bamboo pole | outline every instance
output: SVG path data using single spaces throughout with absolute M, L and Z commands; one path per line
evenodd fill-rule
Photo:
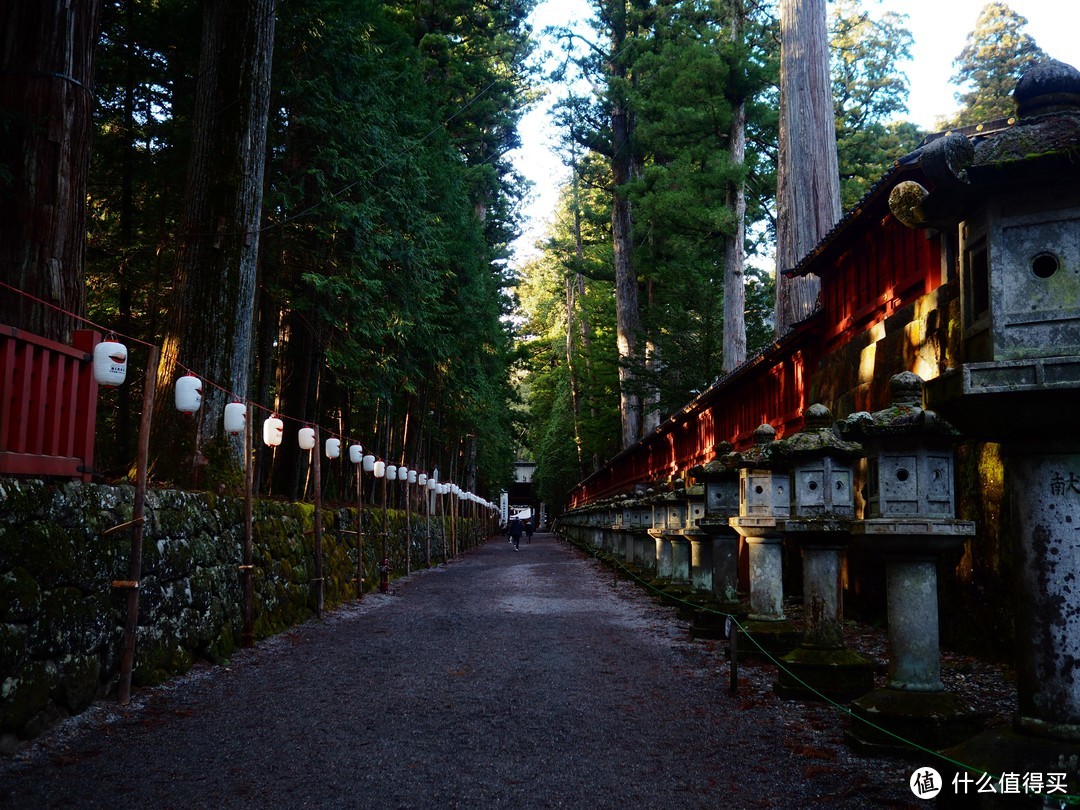
M 406 524 L 405 547 L 405 570 L 406 576 L 410 575 L 411 571 L 411 493 L 409 483 L 406 477 L 404 482 L 405 490 L 405 508 Z
M 389 591 L 389 573 L 388 540 L 387 497 L 387 478 L 385 473 L 382 478 L 382 520 L 381 549 L 382 553 L 379 565 L 380 571 L 380 592 L 385 593 Z
M 242 569 L 244 602 L 244 622 L 241 642 L 243 647 L 252 648 L 254 641 L 253 558 L 253 504 L 254 470 L 252 431 L 252 421 L 254 417 L 253 405 L 249 403 L 247 407 L 244 436 L 245 484 L 244 514 L 243 559 Z
M 425 568 L 431 568 L 431 500 L 432 498 L 431 491 L 425 487 L 421 490 L 424 496 L 426 516 L 425 527 Z
M 356 465 L 357 485 L 357 566 L 356 579 L 359 601 L 364 598 L 363 534 L 363 502 L 362 485 L 363 465 L 362 461 Z
M 141 571 L 147 477 L 148 449 L 159 362 L 159 348 L 151 345 L 148 350 L 148 358 L 137 448 L 135 492 L 133 510 L 133 530 L 129 566 L 127 610 L 124 635 L 124 644 L 121 657 L 118 702 L 122 705 L 129 703 L 137 633 L 139 602 L 139 583 Z
M 324 592 L 322 546 L 322 525 L 321 512 L 322 508 L 321 475 L 321 440 L 318 426 L 314 426 L 314 436 L 315 442 L 312 451 L 314 498 L 314 579 L 316 598 L 316 617 L 321 619 L 324 605 Z

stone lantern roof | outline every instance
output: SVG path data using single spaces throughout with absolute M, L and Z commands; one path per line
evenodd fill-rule
M 775 439 L 776 431 L 772 426 L 766 423 L 759 426 L 753 432 L 753 445 L 744 451 L 729 452 L 716 460 L 729 468 L 741 468 L 772 469 L 779 466 L 778 460 L 773 458 L 771 452 L 771 447 Z
M 861 445 L 856 442 L 842 440 L 833 429 L 833 419 L 831 411 L 824 405 L 815 403 L 808 408 L 805 415 L 804 429 L 772 444 L 768 449 L 770 457 L 787 464 L 826 456 L 841 459 L 853 459 L 861 456 L 863 452 Z
M 726 459 L 732 450 L 732 445 L 727 441 L 716 444 L 717 457 L 711 461 L 690 468 L 689 472 L 695 479 L 704 480 L 711 480 L 730 476 L 737 468 Z
M 962 436 L 952 425 L 932 411 L 923 408 L 923 380 L 912 372 L 903 372 L 890 378 L 891 405 L 874 413 L 858 412 L 837 423 L 837 429 L 844 438 L 861 440 L 871 443 L 892 439 L 907 438 L 917 439 L 927 443 L 957 443 Z

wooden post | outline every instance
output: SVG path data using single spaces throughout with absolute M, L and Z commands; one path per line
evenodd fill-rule
M 405 489 L 405 506 L 406 524 L 405 547 L 405 573 L 407 577 L 411 572 L 411 494 L 408 480 L 406 479 L 404 483 Z
M 144 529 L 145 501 L 147 478 L 148 451 L 159 359 L 159 349 L 155 346 L 149 346 L 137 451 L 135 492 L 133 510 L 133 530 L 129 565 L 127 613 L 125 622 L 124 643 L 121 657 L 118 702 L 122 705 L 129 703 L 137 633 L 139 602 L 139 582 L 141 575 L 142 547 Z
M 254 619 L 253 588 L 253 504 L 254 466 L 252 432 L 252 422 L 254 415 L 253 405 L 249 403 L 247 407 L 244 437 L 245 483 L 243 553 L 242 575 L 243 579 L 244 611 L 244 623 L 241 641 L 243 647 L 248 648 L 253 647 L 254 637 L 253 623 Z
M 318 426 L 314 426 L 314 436 L 315 442 L 312 450 L 314 501 L 314 578 L 316 601 L 316 617 L 321 619 L 324 603 L 324 592 L 322 546 L 322 529 L 321 510 L 322 506 L 321 483 L 321 439 Z
M 357 486 L 357 562 L 356 577 L 358 596 L 359 601 L 363 599 L 365 590 L 364 579 L 363 550 L 363 508 L 362 485 L 363 464 L 361 455 L 361 462 L 356 464 Z
M 425 567 L 431 568 L 431 501 L 432 497 L 431 492 L 425 486 L 422 490 L 424 496 L 426 516 L 425 529 Z

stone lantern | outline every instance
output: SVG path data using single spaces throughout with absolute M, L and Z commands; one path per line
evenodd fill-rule
M 1006 490 L 1010 500 L 1016 578 L 1017 714 L 1011 728 L 988 730 L 954 750 L 959 760 L 989 772 L 1065 772 L 1070 794 L 1080 793 L 1080 598 L 1076 585 L 1080 578 L 1080 426 L 1075 417 L 1080 393 L 1080 175 L 1075 156 L 1080 146 L 1080 70 L 1050 59 L 1027 70 L 1014 89 L 1018 122 L 993 138 L 971 142 L 954 169 L 963 178 L 929 194 L 923 204 L 935 227 L 951 228 L 959 237 L 962 338 L 959 363 L 927 386 L 930 404 L 974 438 L 999 443 Z
M 649 490 L 630 501 L 628 505 L 628 511 L 631 528 L 630 541 L 632 546 L 633 562 L 635 566 L 640 572 L 649 574 L 650 578 L 656 575 L 657 567 L 656 544 L 649 531 L 652 527 L 652 510 L 650 500 L 653 491 Z
M 656 545 L 658 564 L 658 577 L 652 584 L 666 595 L 680 600 L 691 591 L 689 543 L 683 534 L 687 511 L 687 501 L 682 480 L 676 480 L 676 489 L 657 495 L 653 500 L 653 526 L 649 533 L 653 536 Z
M 712 601 L 712 549 L 710 536 L 699 528 L 699 523 L 705 512 L 705 498 L 704 487 L 698 483 L 685 489 L 686 507 L 685 523 L 680 533 L 689 545 L 691 592 L 689 599 L 692 602 L 703 603 Z
M 697 529 L 709 538 L 712 566 L 710 582 L 714 612 L 700 612 L 695 615 L 690 633 L 700 637 L 718 637 L 723 634 L 724 614 L 746 614 L 739 600 L 739 561 L 740 539 L 738 532 L 728 522 L 739 514 L 739 477 L 737 468 L 723 457 L 731 451 L 731 445 L 725 442 L 717 449 L 720 457 L 702 465 L 691 468 L 690 473 L 703 486 L 705 515 L 697 520 Z
M 785 617 L 783 611 L 783 540 L 779 524 L 790 515 L 789 476 L 771 456 L 770 447 L 775 437 L 775 429 L 764 423 L 753 432 L 753 446 L 746 451 L 730 453 L 723 457 L 723 462 L 739 468 L 739 514 L 729 519 L 729 523 L 748 544 L 750 576 L 750 610 L 744 628 L 765 651 L 773 655 L 785 655 L 798 644 L 799 633 Z
M 922 409 L 923 381 L 913 373 L 903 372 L 890 378 L 891 405 L 875 413 L 857 412 L 838 424 L 842 436 L 861 441 L 867 451 L 866 519 L 852 523 L 852 530 L 867 547 L 885 556 L 890 657 L 886 688 L 873 691 L 852 702 L 853 713 L 873 723 L 855 723 L 847 734 L 848 743 L 861 750 L 889 753 L 900 750 L 896 740 L 876 727 L 935 749 L 961 740 L 972 730 L 973 713 L 954 695 L 946 691 L 941 681 L 937 587 L 937 563 L 942 554 L 958 552 L 964 540 L 975 534 L 974 522 L 954 519 L 953 460 L 952 446 L 960 439 L 958 432 L 934 412 Z
M 804 430 L 774 443 L 769 454 L 790 468 L 791 516 L 781 523 L 786 540 L 801 547 L 803 567 L 804 629 L 801 644 L 783 659 L 776 691 L 790 697 L 813 697 L 813 690 L 835 700 L 848 700 L 873 689 L 873 662 L 846 648 L 843 638 L 842 552 L 850 537 L 851 524 L 855 514 L 853 461 L 862 455 L 861 445 L 843 440 L 834 432 L 831 412 L 823 405 L 815 404 L 806 409 Z

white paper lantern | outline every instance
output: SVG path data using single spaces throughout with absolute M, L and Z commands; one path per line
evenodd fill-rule
M 263 441 L 266 446 L 275 447 L 281 445 L 283 436 L 283 420 L 272 415 L 265 420 L 263 426 Z
M 427 486 L 428 478 L 426 474 L 418 474 L 417 482 L 420 486 L 425 487 Z
M 376 461 L 375 457 L 371 453 L 363 456 L 363 470 L 366 472 L 373 472 Z
M 416 470 L 409 470 L 408 473 L 408 480 L 407 478 L 409 484 L 416 484 L 418 481 L 418 475 Z
M 409 471 L 407 467 L 401 466 L 398 470 L 398 480 L 403 481 L 407 481 Z
M 185 413 L 194 413 L 200 408 L 202 401 L 202 380 L 194 375 L 185 375 L 177 379 L 174 390 L 175 404 L 178 411 Z
M 226 403 L 224 414 L 224 428 L 227 433 L 234 434 L 243 433 L 246 422 L 246 413 L 247 409 L 245 404 L 238 402 Z
M 120 343 L 112 341 L 103 341 L 95 346 L 93 354 L 93 369 L 96 382 L 101 386 L 112 387 L 121 385 L 126 378 L 128 355 L 127 347 Z
M 379 460 L 374 462 L 374 466 L 373 473 L 376 478 L 383 478 L 386 473 L 386 466 L 384 461 Z
M 352 464 L 361 464 L 363 459 L 363 450 L 361 445 L 357 444 L 354 444 L 349 447 L 349 459 Z
M 313 428 L 309 427 L 304 427 L 299 430 L 298 435 L 298 441 L 300 449 L 305 450 L 310 450 L 314 448 L 315 444 L 315 432 Z
M 388 481 L 396 480 L 397 476 L 397 469 L 396 465 L 387 465 L 385 468 L 385 475 Z
M 436 491 L 437 483 L 434 478 L 429 478 L 426 483 L 427 488 L 432 491 Z
M 337 459 L 340 455 L 340 439 L 336 438 L 328 438 L 325 443 L 325 454 L 328 459 Z

